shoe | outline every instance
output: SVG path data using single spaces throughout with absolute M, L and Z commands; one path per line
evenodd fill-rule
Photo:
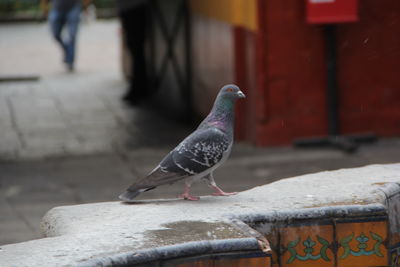
M 74 67 L 72 63 L 66 63 L 67 71 L 70 72 L 74 72 Z
M 133 93 L 130 91 L 128 91 L 122 98 L 123 101 L 128 104 L 134 106 L 138 105 L 143 99 L 142 97 L 135 93 Z

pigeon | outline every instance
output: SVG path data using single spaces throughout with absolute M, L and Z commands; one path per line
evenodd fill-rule
M 171 184 L 180 180 L 185 180 L 184 193 L 178 197 L 188 200 L 199 200 L 199 197 L 190 195 L 190 190 L 192 183 L 202 179 L 216 192 L 212 195 L 221 196 L 227 196 L 237 194 L 237 192 L 225 192 L 218 187 L 214 180 L 213 171 L 223 164 L 227 159 L 232 149 L 234 130 L 234 108 L 236 100 L 240 98 L 245 98 L 244 94 L 239 87 L 233 84 L 229 84 L 222 87 L 216 98 L 215 102 L 211 111 L 205 119 L 200 124 L 197 129 L 188 136 L 175 148 L 165 156 L 156 168 L 145 177 L 132 184 L 119 198 L 125 202 L 130 202 L 141 193 L 155 188 L 160 185 Z

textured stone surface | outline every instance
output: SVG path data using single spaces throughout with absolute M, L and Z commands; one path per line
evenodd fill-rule
M 110 202 L 58 207 L 49 211 L 42 221 L 42 231 L 46 238 L 1 247 L 0 261 L 8 266 L 56 266 L 77 264 L 87 260 L 135 250 L 167 245 L 171 245 L 200 240 L 214 240 L 230 238 L 241 238 L 245 237 L 229 224 L 229 218 L 234 217 L 253 216 L 281 211 L 297 210 L 303 208 L 350 204 L 385 204 L 385 190 L 399 188 L 400 176 L 400 163 L 389 165 L 374 165 L 358 168 L 316 173 L 281 180 L 268 185 L 260 186 L 231 197 L 204 197 L 198 202 L 185 201 L 176 199 L 140 200 L 133 204 L 123 204 L 119 202 Z M 29 256 L 25 251 L 30 251 Z
M 126 85 L 122 77 L 119 64 L 119 20 L 110 20 L 81 25 L 78 40 L 77 66 L 74 73 L 66 72 L 61 61 L 61 52 L 51 37 L 48 24 L 44 23 L 16 24 L 7 24 L 0 28 L 0 52 L 2 60 L 0 64 L 0 73 L 7 75 L 21 75 L 34 73 L 40 76 L 40 80 L 23 82 L 0 82 L 0 160 L 38 159 L 47 157 L 85 155 L 97 153 L 113 153 L 126 147 L 131 144 L 136 147 L 144 144 L 143 140 L 151 139 L 140 130 L 150 126 L 144 125 L 158 115 L 154 112 L 126 108 L 120 99 L 126 89 Z M 175 123 L 164 122 L 153 126 L 155 131 L 169 132 L 168 136 L 175 135 L 177 139 L 186 135 L 187 131 Z

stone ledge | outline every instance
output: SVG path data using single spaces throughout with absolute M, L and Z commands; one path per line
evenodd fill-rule
M 167 258 L 186 246 L 196 247 L 209 253 L 217 253 L 215 244 L 247 244 L 241 249 L 254 249 L 258 237 L 256 231 L 249 231 L 235 224 L 235 220 L 244 222 L 250 225 L 258 220 L 282 220 L 293 218 L 309 217 L 317 218 L 334 214 L 344 217 L 356 216 L 358 212 L 371 211 L 370 215 L 386 213 L 388 197 L 400 192 L 400 163 L 387 165 L 372 165 L 364 167 L 311 174 L 286 179 L 252 189 L 230 197 L 203 197 L 199 202 L 191 202 L 173 199 L 138 201 L 130 205 L 117 202 L 110 202 L 58 207 L 49 211 L 43 219 L 42 228 L 45 238 L 21 243 L 2 246 L 0 252 L 0 261 L 8 266 L 61 266 L 65 265 L 104 266 L 111 266 L 120 260 L 122 265 L 127 259 L 137 263 L 141 261 L 132 255 L 140 251 L 150 253 L 151 257 Z M 183 250 L 188 253 L 193 250 Z M 173 253 L 161 253 L 161 251 Z

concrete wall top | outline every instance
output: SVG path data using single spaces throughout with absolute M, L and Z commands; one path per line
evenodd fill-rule
M 360 168 L 347 169 L 311 174 L 285 179 L 249 190 L 231 197 L 203 197 L 200 201 L 192 202 L 175 199 L 143 200 L 129 205 L 118 202 L 110 202 L 58 207 L 52 209 L 43 217 L 42 230 L 46 238 L 0 247 L 0 265 L 9 266 L 56 266 L 84 264 L 88 260 L 113 256 L 122 253 L 128 253 L 132 256 L 136 252 L 168 246 L 179 246 L 183 244 L 206 244 L 211 249 L 220 240 L 230 240 L 234 243 L 242 243 L 248 249 L 256 244 L 256 235 L 249 230 L 238 231 L 236 220 L 250 221 L 258 216 L 277 216 L 301 209 L 323 210 L 327 207 L 348 205 L 373 206 L 386 206 L 387 193 L 400 191 L 400 164 L 372 165 Z

